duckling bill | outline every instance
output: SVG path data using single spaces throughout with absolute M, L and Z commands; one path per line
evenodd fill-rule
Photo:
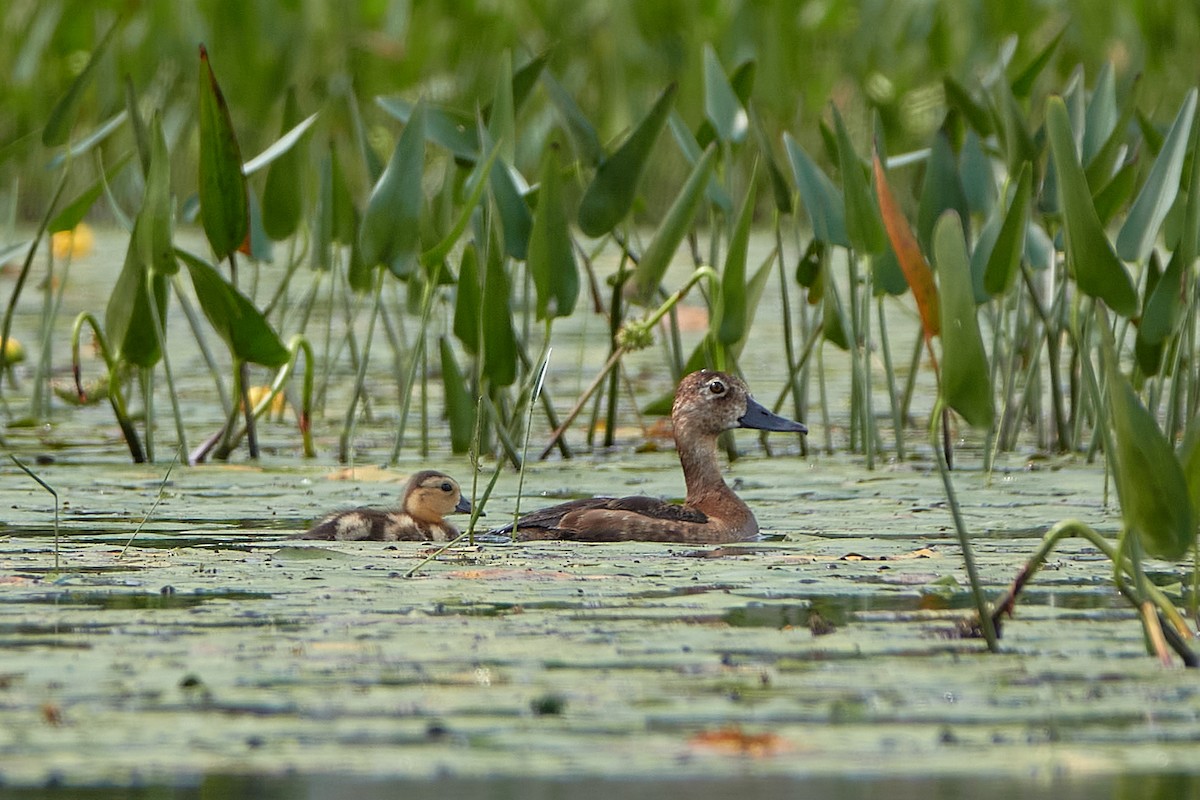
M 471 504 L 462 494 L 458 483 L 448 475 L 434 470 L 424 470 L 411 475 L 404 489 L 400 510 L 384 510 L 368 508 L 356 508 L 333 513 L 320 521 L 299 538 L 307 539 L 353 541 L 448 541 L 458 536 L 459 530 L 444 518 L 447 514 L 471 512 Z
M 743 541 L 756 537 L 760 528 L 752 511 L 723 481 L 718 458 L 718 435 L 727 429 L 748 428 L 769 431 L 808 433 L 804 424 L 779 416 L 755 401 L 742 379 L 722 372 L 702 370 L 684 377 L 677 390 L 671 412 L 675 441 L 688 493 L 682 506 L 646 496 L 585 498 L 537 510 L 520 517 L 515 524 L 496 529 L 492 533 L 511 533 L 518 539 L 559 539 L 585 541 L 614 541 L 637 540 L 701 544 Z

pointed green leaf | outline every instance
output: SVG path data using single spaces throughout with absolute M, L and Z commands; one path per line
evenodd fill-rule
M 989 427 L 993 421 L 994 411 L 991 375 L 978 324 L 966 249 L 965 236 L 956 212 L 948 211 L 940 218 L 934 232 L 934 258 L 938 274 L 941 317 L 942 367 L 941 393 L 944 401 L 974 427 Z
M 971 96 L 968 90 L 952 77 L 946 76 L 942 80 L 947 106 L 959 112 L 967 122 L 971 130 L 980 137 L 987 137 L 994 131 L 991 115 L 985 106 L 975 101 Z
M 443 336 L 439 338 L 440 359 L 444 390 L 446 417 L 449 425 L 452 453 L 462 454 L 470 451 L 474 434 L 476 405 L 468 389 L 467 383 L 456 361 L 451 343 L 447 337 Z
M 1187 483 L 1193 519 L 1200 523 L 1200 416 L 1193 416 L 1185 431 L 1182 443 L 1178 451 L 1178 457 Z
M 127 76 L 125 82 L 126 111 L 132 127 L 135 142 L 141 163 L 143 176 L 149 172 L 149 167 L 151 147 L 149 132 L 139 111 L 137 100 L 132 80 Z
M 844 204 L 840 193 L 829 178 L 812 160 L 804 149 L 791 137 L 790 133 L 784 132 L 784 142 L 798 187 L 801 201 L 809 218 L 814 237 L 829 245 L 849 247 L 850 243 L 846 230 Z
M 111 26 L 91 54 L 83 70 L 75 77 L 67 91 L 59 100 L 51 111 L 42 134 L 42 144 L 48 147 L 54 147 L 64 144 L 69 137 L 71 128 L 74 124 L 82 94 L 92 80 L 98 63 L 105 53 L 121 23 L 118 21 Z
M 717 151 L 715 145 L 709 147 L 695 167 L 652 238 L 634 272 L 630 285 L 634 302 L 643 304 L 649 302 L 658 288 L 673 256 L 689 229 L 704 196 L 705 189 L 716 160 Z
M 889 240 L 884 252 L 871 258 L 872 280 L 872 289 L 876 296 L 883 294 L 896 297 L 903 295 L 908 291 L 909 287 L 895 250 Z
M 497 157 L 491 169 L 489 183 L 500 219 L 505 254 L 517 260 L 526 260 L 533 221 L 529 206 L 518 187 L 514 170 Z
M 199 188 L 200 214 L 205 232 L 216 259 L 222 260 L 241 247 L 247 236 L 249 221 L 248 199 L 240 152 L 228 109 L 210 64 L 205 46 L 200 45 L 199 133 Z
M 419 244 L 420 218 L 423 196 L 421 187 L 425 158 L 424 105 L 419 102 L 398 140 L 391 159 L 375 185 L 362 218 L 358 236 L 363 262 L 369 266 L 384 264 L 391 268 L 407 259 L 416 260 Z
M 1197 91 L 1194 87 L 1187 95 L 1149 174 L 1116 240 L 1116 251 L 1120 257 L 1129 261 L 1141 261 L 1145 259 L 1158 236 L 1161 225 L 1172 205 L 1178 192 L 1196 107 Z
M 251 302 L 228 282 L 215 268 L 200 258 L 182 250 L 176 250 L 177 254 L 187 267 L 199 303 L 206 317 L 236 359 L 273 367 L 283 366 L 289 360 L 290 354 L 265 318 Z
M 478 327 L 482 303 L 477 251 L 473 243 L 469 242 L 463 249 L 460 262 L 458 282 L 455 294 L 455 306 L 453 322 L 453 331 L 468 354 L 479 355 L 479 338 Z
M 571 316 L 579 293 L 579 276 L 562 191 L 557 142 L 546 145 L 542 160 L 537 210 L 534 217 L 528 253 L 528 265 L 536 290 L 537 319 Z
M 578 217 L 581 230 L 589 237 L 598 237 L 611 231 L 628 213 L 636 196 L 637 186 L 655 142 L 665 124 L 677 90 L 676 84 L 671 84 L 661 94 L 645 117 L 617 150 L 599 163 L 596 172 L 581 201 Z
M 755 179 L 752 173 L 743 203 L 731 236 L 721 277 L 719 300 L 717 305 L 718 313 L 714 315 L 715 340 L 727 346 L 732 345 L 741 340 L 746 333 L 748 312 L 747 304 L 746 267 L 755 201 Z
M 294 146 L 318 117 L 315 113 L 304 120 L 300 120 L 300 113 L 294 88 L 289 88 L 285 101 L 282 123 L 281 137 L 254 162 L 269 155 L 271 159 L 263 192 L 263 228 L 267 235 L 278 241 L 286 239 L 297 231 L 303 211 L 303 185 L 301 179 L 305 165 L 304 152 Z M 249 164 L 245 170 L 246 174 L 253 172 Z
M 480 147 L 478 134 L 474 119 L 471 115 L 449 109 L 426 104 L 425 113 L 425 131 L 428 141 L 435 143 L 449 151 L 457 159 L 465 163 L 474 163 L 479 156 Z M 402 98 L 390 97 L 376 97 L 376 105 L 401 122 L 407 125 L 411 117 L 415 104 Z
M 834 105 L 832 109 L 837 138 L 839 161 L 845 205 L 845 216 L 846 230 L 853 247 L 861 253 L 877 254 L 883 251 L 885 246 L 884 232 L 877 205 L 871 191 L 863 165 L 853 147 L 847 130 L 837 109 Z
M 501 147 L 501 159 L 511 164 L 515 159 L 516 142 L 514 101 L 512 87 L 511 56 L 506 50 L 495 63 L 496 79 L 490 111 L 487 121 L 487 132 L 491 142 Z
M 73 229 L 80 223 L 103 192 L 105 183 L 113 181 L 129 163 L 133 155 L 131 150 L 122 156 L 98 178 L 52 218 L 47 227 L 47 231 L 52 234 Z
M 1109 417 L 1114 435 L 1113 467 L 1125 528 L 1139 536 L 1147 552 L 1152 556 L 1172 560 L 1182 557 L 1195 541 L 1196 533 L 1188 482 L 1171 446 L 1155 422 L 1153 416 L 1139 401 L 1128 380 L 1120 370 L 1106 315 L 1098 308 L 1098 315 Z
M 490 182 L 476 177 L 466 198 L 461 207 L 453 225 L 441 241 L 421 254 L 421 263 L 427 266 L 443 261 L 447 257 L 466 229 L 474 212 Z M 499 156 L 499 146 L 494 146 L 483 164 L 481 173 L 489 175 Z
M 707 120 L 711 123 L 718 137 L 723 141 L 731 143 L 739 143 L 745 140 L 749 125 L 747 113 L 733 90 L 711 44 L 705 43 L 703 52 L 705 95 L 705 112 Z
M 1012 84 L 1012 91 L 1015 96 L 1024 98 L 1030 96 L 1034 84 L 1049 63 L 1054 53 L 1066 32 L 1067 28 L 1065 25 L 1054 38 L 1036 55 L 1032 61 L 1014 80 Z
M 1053 97 L 1047 103 L 1046 125 L 1057 175 L 1065 221 L 1067 257 L 1080 289 L 1086 293 L 1104 300 L 1107 305 L 1123 316 L 1133 316 L 1137 309 L 1137 296 L 1127 271 L 1112 249 L 1099 219 L 1078 160 L 1066 108 L 1061 98 Z
M 1015 282 L 1025 244 L 1027 222 L 1031 200 L 1031 167 L 1027 162 L 1022 168 L 1013 197 L 986 264 L 983 276 L 985 290 L 992 296 L 1005 295 Z
M 160 273 L 155 273 L 152 281 L 148 270 L 139 258 L 137 245 L 138 231 L 136 224 L 129 243 L 124 264 L 111 293 L 106 307 L 104 328 L 116 361 L 142 367 L 152 367 L 160 360 L 161 352 L 151 307 L 149 286 L 152 282 L 160 320 L 165 320 L 167 304 L 167 277 Z
M 140 260 L 145 267 L 159 274 L 173 275 L 179 270 L 174 254 L 173 211 L 170 187 L 170 158 L 162 128 L 160 115 L 157 111 L 152 120 L 150 131 L 151 159 L 142 204 L 135 226 L 134 238 Z
M 696 138 L 676 110 L 672 110 L 668 120 L 668 124 L 675 139 L 691 166 L 695 166 L 702 156 L 704 152 Z M 709 180 L 706 190 L 707 199 L 715 205 L 725 214 L 733 214 L 732 201 L 728 193 L 714 174 Z
M 543 52 L 532 59 L 513 72 L 510 91 L 512 95 L 514 111 L 519 111 L 532 91 L 543 71 L 548 61 L 548 53 Z
M 752 104 L 747 106 L 751 121 L 751 127 L 755 134 L 761 159 L 765 165 L 770 179 L 775 207 L 780 214 L 786 215 L 792 213 L 792 190 L 785 177 L 773 150 L 761 119 Z
M 955 156 L 945 130 L 940 130 L 935 133 L 928 160 L 919 203 L 916 227 L 919 241 L 926 252 L 930 251 L 934 226 L 945 210 L 955 210 L 964 221 L 969 219 L 969 209 L 958 172 Z
M 1147 284 L 1147 297 L 1139 329 L 1139 339 L 1144 338 L 1147 343 L 1156 344 L 1163 342 L 1177 331 L 1181 322 L 1188 295 L 1188 278 L 1180 252 L 1176 249 L 1168 263 L 1167 268 L 1153 287 Z
M 604 158 L 604 151 L 594 127 L 584 114 L 575 101 L 549 70 L 544 70 L 541 74 L 542 81 L 551 100 L 562 117 L 580 160 L 585 164 L 590 166 L 598 164 Z
M 484 291 L 481 300 L 481 312 L 483 316 L 483 345 L 484 373 L 494 386 L 509 386 L 516 381 L 517 355 L 517 344 L 512 322 L 511 298 L 511 283 L 498 248 L 490 247 L 485 267 Z
M 1118 127 L 1118 119 L 1120 113 L 1117 107 L 1112 62 L 1107 60 L 1103 65 L 1097 79 L 1087 106 L 1081 151 L 1082 155 L 1082 162 L 1090 167 L 1097 155 L 1101 153 L 1112 134 Z
M 961 150 L 959 170 L 961 183 L 969 209 L 974 214 L 985 216 L 990 213 L 996 199 L 996 190 L 991 159 L 983 151 L 983 147 L 978 135 L 972 130 L 965 135 Z

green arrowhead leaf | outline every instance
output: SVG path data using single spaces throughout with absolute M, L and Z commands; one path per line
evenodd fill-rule
M 248 198 L 240 151 L 228 109 L 210 64 L 205 46 L 200 45 L 199 135 L 199 188 L 200 214 L 204 230 L 216 259 L 222 260 L 241 247 L 247 236 L 249 223 Z

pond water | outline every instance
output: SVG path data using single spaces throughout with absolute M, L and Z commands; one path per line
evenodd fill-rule
M 1068 540 L 1038 576 L 1005 628 L 1001 655 L 951 633 L 971 602 L 941 483 L 925 449 L 867 471 L 862 456 L 814 449 L 802 459 L 795 441 L 776 435 L 769 459 L 751 435 L 738 435 L 742 456 L 726 472 L 763 524 L 764 541 L 723 547 L 646 544 L 479 544 L 455 548 L 406 577 L 433 552 L 422 543 L 313 543 L 288 539 L 331 508 L 393 503 L 407 474 L 426 466 L 444 469 L 471 486 L 472 463 L 448 454 L 444 432 L 431 432 L 431 459 L 407 449 L 399 464 L 384 468 L 395 432 L 395 381 L 386 347 L 370 372 L 376 405 L 357 430 L 355 466 L 335 463 L 343 386 L 336 381 L 315 428 L 319 457 L 305 462 L 290 422 L 265 423 L 263 459 L 192 467 L 129 464 L 107 406 L 55 413 L 34 427 L 17 424 L 30 387 L 5 391 L 10 415 L 4 443 L 58 491 L 63 506 L 56 544 L 52 497 L 11 465 L 0 465 L 0 779 L 4 796 L 40 797 L 46 785 L 78 787 L 77 797 L 124 796 L 104 786 L 140 786 L 145 797 L 446 796 L 491 798 L 624 796 L 775 797 L 787 792 L 848 797 L 1080 797 L 1196 794 L 1200 690 L 1191 671 L 1163 668 L 1147 655 L 1139 623 L 1111 586 L 1111 565 L 1087 544 Z M 1026 450 L 1001 456 L 992 475 L 983 474 L 976 442 L 962 444 L 955 483 L 989 593 L 1000 593 L 1053 522 L 1076 517 L 1111 535 L 1118 526 L 1100 464 Z M 677 461 L 668 448 L 648 447 L 630 410 L 614 451 L 528 465 L 522 508 L 573 493 L 683 494 Z M 563 408 L 598 367 L 600 320 L 579 318 L 564 328 L 549 386 Z M 211 385 L 174 310 L 171 323 L 189 436 L 198 440 L 221 423 Z M 744 366 L 760 398 L 773 397 L 783 383 L 770 322 L 777 296 L 763 308 L 764 343 Z M 105 290 L 105 248 L 72 268 L 64 322 Z M 651 352 L 632 358 L 628 372 L 642 400 L 670 389 Z M 507 470 L 499 479 L 484 521 L 505 521 L 516 503 L 518 476 Z M 828 386 L 836 441 L 844 440 L 846 377 L 832 370 Z M 1157 563 L 1152 578 L 1178 600 L 1188 570 Z M 33 342 L 38 306 L 24 300 L 16 335 Z M 167 405 L 160 400 L 160 449 L 173 440 Z M 56 329 L 54 365 L 64 367 L 65 340 Z

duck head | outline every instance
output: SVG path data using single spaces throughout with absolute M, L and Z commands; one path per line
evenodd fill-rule
M 749 428 L 770 431 L 808 433 L 805 425 L 775 414 L 754 400 L 744 382 L 738 377 L 713 370 L 701 370 L 687 375 L 680 383 L 676 393 L 672 410 L 672 418 L 677 438 L 700 435 L 715 435 L 727 430 L 738 428 Z
M 451 477 L 441 472 L 432 470 L 423 470 L 411 476 L 405 488 L 403 510 L 415 519 L 427 522 L 440 522 L 445 515 L 457 512 L 463 513 L 471 511 L 471 504 L 462 494 L 458 483 Z

